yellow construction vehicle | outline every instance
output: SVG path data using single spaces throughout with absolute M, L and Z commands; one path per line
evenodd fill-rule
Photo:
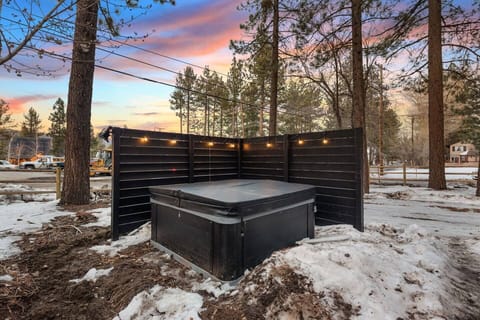
M 104 174 L 111 175 L 112 171 L 112 150 L 110 149 L 104 149 L 98 151 L 95 158 L 90 161 L 90 176 L 94 176 L 98 174 Z

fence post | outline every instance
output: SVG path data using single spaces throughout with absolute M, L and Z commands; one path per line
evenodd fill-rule
M 58 167 L 56 169 L 56 198 L 57 200 L 60 199 L 61 195 L 61 169 L 62 168 Z
M 407 168 L 406 162 L 404 162 L 403 165 L 403 186 L 406 186 L 407 180 L 406 168 Z

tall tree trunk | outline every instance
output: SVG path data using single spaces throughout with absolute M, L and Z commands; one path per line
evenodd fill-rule
M 277 125 L 277 106 L 278 84 L 278 71 L 279 65 L 278 61 L 279 29 L 279 4 L 278 0 L 273 0 L 273 23 L 272 46 L 271 69 L 271 89 L 270 102 L 269 135 L 274 136 L 276 135 Z
M 338 59 L 337 57 L 338 51 L 335 51 L 334 57 L 335 69 L 335 91 L 333 99 L 333 107 L 337 123 L 338 129 L 342 129 L 343 125 L 342 124 L 342 118 L 340 110 L 340 106 L 339 81 L 339 72 Z
M 261 98 L 260 108 L 259 117 L 259 136 L 264 136 L 263 121 L 264 123 L 264 111 L 263 109 L 265 105 L 265 79 L 262 77 L 263 78 L 261 82 L 260 92 Z
M 215 115 L 216 109 L 216 105 L 215 100 L 214 100 L 211 112 L 212 114 L 212 136 L 215 136 L 216 122 L 215 123 L 216 119 L 216 113 Z
M 183 117 L 182 104 L 184 103 L 181 103 L 180 106 L 180 131 L 181 135 L 183 132 Z
M 365 88 L 363 75 L 362 46 L 362 21 L 361 0 L 352 0 L 352 63 L 353 81 L 352 124 L 354 128 L 363 128 L 363 188 L 365 193 L 369 193 L 369 169 L 367 151 L 367 147 L 365 117 Z
M 219 118 L 220 124 L 220 132 L 219 136 L 222 137 L 223 137 L 223 107 L 224 106 L 220 105 L 220 120 Z
M 208 96 L 205 95 L 205 99 L 204 114 L 204 124 L 203 135 L 206 136 L 207 134 L 208 111 Z
M 190 134 L 190 92 L 188 89 L 187 94 L 187 124 L 186 133 L 189 134 Z
M 65 168 L 62 198 L 62 204 L 88 204 L 90 199 L 89 167 L 90 153 L 90 130 L 91 108 L 95 62 L 95 48 L 99 0 L 78 0 L 77 7 L 70 79 L 69 81 L 65 159 Z
M 446 189 L 445 172 L 444 145 L 444 125 L 443 102 L 442 56 L 441 25 L 441 0 L 428 0 L 429 10 L 428 57 L 428 85 L 429 109 L 429 187 L 433 189 L 440 190 Z

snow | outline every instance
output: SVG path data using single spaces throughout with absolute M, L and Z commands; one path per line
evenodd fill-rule
M 109 207 L 105 208 L 99 208 L 94 210 L 96 211 L 91 211 L 92 214 L 97 218 L 96 222 L 89 223 L 84 225 L 86 227 L 92 227 L 96 226 L 101 227 L 110 227 L 111 223 L 111 209 L 112 208 Z
M 480 235 L 480 198 L 475 197 L 475 189 L 471 187 L 452 188 L 448 190 L 438 191 L 426 188 L 397 186 L 371 186 L 369 194 L 365 195 L 364 206 L 365 223 L 383 223 L 404 228 L 412 224 L 416 224 L 433 234 L 440 236 L 455 237 L 468 237 Z
M 478 167 L 445 167 L 445 173 L 446 173 L 445 177 L 447 181 L 464 180 L 472 180 L 474 176 L 476 176 L 478 171 Z M 428 180 L 429 174 L 429 169 L 419 168 L 407 168 L 407 175 L 406 173 L 407 180 L 415 179 L 424 180 Z M 382 178 L 387 179 L 403 179 L 403 168 L 395 168 L 393 169 L 385 168 Z M 372 179 L 378 178 L 377 168 L 372 170 L 371 175 Z
M 73 214 L 71 212 L 61 211 L 57 208 L 58 201 L 56 200 L 46 202 L 30 202 L 26 203 L 22 202 L 7 204 L 0 204 L 0 261 L 21 252 L 14 242 L 20 240 L 22 233 L 29 233 L 37 231 L 41 229 L 43 223 L 47 223 L 55 217 Z
M 213 280 L 209 278 L 204 281 L 200 283 L 195 283 L 192 288 L 193 291 L 206 291 L 206 292 L 211 294 L 216 298 L 217 298 L 226 293 L 230 291 L 234 288 L 234 286 L 227 283 L 222 284 L 221 282 Z
M 78 283 L 82 281 L 90 281 L 95 283 L 97 279 L 103 276 L 108 276 L 113 269 L 113 267 L 106 269 L 101 269 L 91 268 L 82 278 L 69 280 L 71 281 L 70 282 Z
M 289 264 L 297 272 L 311 279 L 316 292 L 326 293 L 327 303 L 334 303 L 327 298 L 334 292 L 340 293 L 347 302 L 352 304 L 353 308 L 360 307 L 360 313 L 354 319 L 395 319 L 405 317 L 408 311 L 435 315 L 443 310 L 442 302 L 449 296 L 443 280 L 449 272 L 444 252 L 435 246 L 435 241 L 430 237 L 426 236 L 427 232 L 415 224 L 401 231 L 389 226 L 369 224 L 365 233 L 358 232 L 350 226 L 343 225 L 332 227 L 316 227 L 316 233 L 320 236 L 350 235 L 352 239 L 343 241 L 323 242 L 312 244 L 306 243 L 286 251 L 274 254 L 272 258 L 275 265 Z
M 112 257 L 118 254 L 122 250 L 126 249 L 130 246 L 136 245 L 150 240 L 151 228 L 151 223 L 147 223 L 125 236 L 120 237 L 120 239 L 116 241 L 109 241 L 109 244 L 105 245 L 100 245 L 94 246 L 90 249 L 98 253 L 103 255 L 107 255 Z
M 449 190 L 437 191 L 426 188 L 395 186 L 371 186 L 369 194 L 365 195 L 365 232 L 361 233 L 347 225 L 316 227 L 315 238 L 299 241 L 296 247 L 276 252 L 264 262 L 273 266 L 290 265 L 297 273 L 309 278 L 315 291 L 322 294 L 325 304 L 335 310 L 333 295 L 339 294 L 358 311 L 351 319 L 387 319 L 408 318 L 443 319 L 458 301 L 453 295 L 455 291 L 451 279 L 452 269 L 455 264 L 448 253 L 447 242 L 454 237 L 462 242 L 475 259 L 480 260 L 480 199 L 475 196 L 475 188 L 451 184 Z M 193 282 L 190 289 L 168 288 L 153 284 L 151 288 L 137 294 L 125 309 L 116 316 L 116 320 L 137 319 L 198 319 L 203 305 L 203 298 L 198 292 L 209 292 L 213 299 L 238 294 L 237 287 L 209 279 L 198 282 Z M 21 252 L 14 242 L 21 239 L 22 234 L 36 232 L 46 223 L 57 216 L 68 215 L 73 213 L 58 210 L 57 201 L 0 204 L 0 260 Z M 98 253 L 111 258 L 130 246 L 150 240 L 150 224 L 148 223 L 118 240 L 90 248 Z M 83 226 L 110 226 L 110 208 L 101 208 L 90 211 L 99 220 Z M 103 269 L 91 268 L 87 273 L 71 282 L 90 281 L 94 282 L 100 277 L 109 275 L 113 268 Z M 0 282 L 13 281 L 12 275 L 0 275 Z M 258 288 L 253 284 L 245 285 L 245 291 L 255 292 Z
M 132 319 L 141 320 L 153 319 L 160 320 L 164 319 L 173 320 L 182 320 L 187 319 L 196 320 L 200 320 L 199 313 L 203 304 L 203 299 L 199 294 L 195 293 L 187 292 L 177 288 L 166 288 L 156 285 L 150 289 L 141 292 L 134 297 L 126 308 L 121 311 L 113 320 L 128 320 Z
M 4 195 L 0 195 L 0 203 L 11 203 L 19 201 L 51 201 L 55 199 L 55 194 L 50 192 L 43 194 L 18 194 Z M 33 189 L 32 187 L 25 185 L 21 184 L 5 183 L 0 183 L 0 191 L 5 192 L 17 192 L 21 193 L 23 191 L 47 191 L 46 189 L 40 188 Z
M 13 277 L 7 274 L 8 275 L 0 275 L 0 282 L 9 282 L 13 280 Z

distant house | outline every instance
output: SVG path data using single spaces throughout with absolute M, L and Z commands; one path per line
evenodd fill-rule
M 457 142 L 457 143 L 450 145 L 450 162 L 457 163 L 468 163 L 470 162 L 475 163 L 479 161 L 479 154 L 474 145 L 467 143 Z
M 52 138 L 48 136 L 43 135 L 36 137 L 25 137 L 15 136 L 10 140 L 10 144 L 9 148 L 10 152 L 10 162 L 18 164 L 19 162 L 29 160 L 35 156 L 39 154 L 48 154 L 51 149 L 52 145 Z

